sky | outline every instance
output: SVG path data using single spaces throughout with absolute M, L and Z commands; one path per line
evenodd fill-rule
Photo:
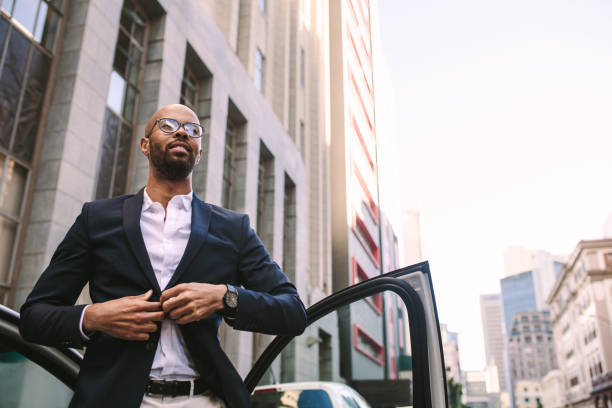
M 430 262 L 440 321 L 458 333 L 462 369 L 479 370 L 485 366 L 479 299 L 480 294 L 499 292 L 499 279 L 504 276 L 504 250 L 513 244 L 558 254 L 569 254 L 580 240 L 602 238 L 604 223 L 612 210 L 612 1 L 540 0 L 378 0 L 380 49 L 375 58 L 377 97 L 376 103 L 377 133 L 383 144 L 380 155 L 381 206 L 393 213 L 400 207 L 417 208 L 422 214 L 423 253 Z

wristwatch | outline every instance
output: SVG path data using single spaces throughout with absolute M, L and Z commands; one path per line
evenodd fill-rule
M 236 288 L 232 285 L 226 283 L 227 290 L 223 298 L 223 303 L 224 307 L 223 314 L 229 317 L 235 317 L 237 311 L 238 303 L 238 292 Z

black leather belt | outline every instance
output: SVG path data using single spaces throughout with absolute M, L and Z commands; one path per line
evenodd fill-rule
M 145 388 L 145 393 L 150 394 L 168 396 L 174 397 L 179 396 L 190 395 L 191 389 L 191 381 L 185 381 L 171 380 L 173 381 L 149 379 Z M 200 378 L 194 380 L 193 391 L 193 395 L 201 394 L 208 389 Z

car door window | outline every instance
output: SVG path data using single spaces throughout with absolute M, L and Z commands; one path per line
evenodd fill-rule
M 266 338 L 262 347 L 254 348 L 254 358 L 260 357 L 255 351 L 265 350 L 245 379 L 248 389 L 254 389 L 253 402 L 263 393 L 289 386 L 295 389 L 327 390 L 334 407 L 351 406 L 382 406 L 447 407 L 446 394 L 439 326 L 427 263 L 423 263 L 362 282 L 329 297 L 308 309 L 309 324 L 302 336 Z M 355 393 L 355 399 L 341 392 L 343 385 L 351 387 Z
M 0 341 L 0 407 L 22 408 L 51 407 L 63 408 L 68 406 L 73 394 L 72 390 L 54 376 L 34 362 Z
M 323 392 L 329 382 L 333 388 L 328 390 L 335 407 L 364 408 L 355 399 L 349 389 L 342 389 L 339 385 L 346 384 L 353 388 L 369 402 L 396 404 L 403 406 L 412 405 L 411 385 L 412 377 L 410 362 L 412 358 L 409 329 L 408 314 L 401 299 L 393 293 L 386 291 L 349 304 L 323 317 L 309 326 L 302 335 L 294 338 L 272 363 L 259 381 L 257 390 L 266 390 L 266 386 L 278 384 L 295 384 L 301 392 Z M 260 405 L 267 393 L 253 395 L 253 405 L 274 408 L 286 405 Z

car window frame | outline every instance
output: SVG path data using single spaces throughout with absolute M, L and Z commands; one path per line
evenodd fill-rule
M 429 270 L 429 262 L 424 262 L 396 270 L 350 286 L 323 299 L 307 309 L 307 327 L 321 318 L 345 306 L 378 293 L 389 291 L 396 293 L 402 300 L 408 312 L 411 347 L 413 360 L 413 385 L 412 406 L 420 408 L 433 408 L 432 388 L 430 383 L 429 348 L 425 311 L 421 298 L 412 286 L 403 277 L 420 271 L 427 277 L 432 301 L 434 318 L 437 326 L 437 339 L 432 339 L 437 344 L 440 355 L 444 388 L 444 406 L 448 408 L 448 391 L 446 385 L 446 379 L 438 317 Z M 251 394 L 254 389 L 274 360 L 280 353 L 296 336 L 277 335 L 256 361 L 244 380 L 247 388 Z

